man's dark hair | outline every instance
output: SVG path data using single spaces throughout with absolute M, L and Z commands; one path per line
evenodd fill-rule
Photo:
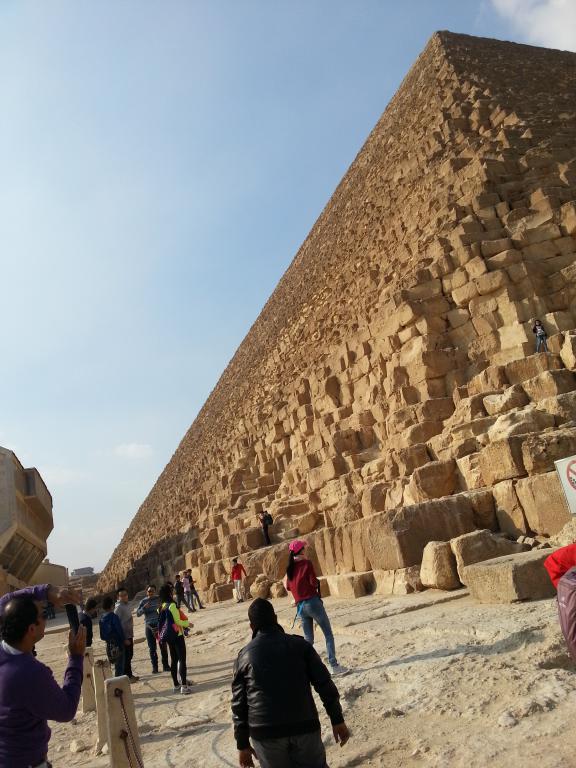
M 11 599 L 5 607 L 1 622 L 1 629 L 2 639 L 11 646 L 20 642 L 24 637 L 30 625 L 38 623 L 39 615 L 38 608 L 33 598 L 29 596 L 18 596 Z
M 86 602 L 85 606 L 85 610 L 88 611 L 95 609 L 97 606 L 97 600 L 94 598 L 89 598 Z
M 254 637 L 259 630 L 264 628 L 273 626 L 277 624 L 277 617 L 270 601 L 262 598 L 256 598 L 251 604 L 248 611 L 248 617 L 250 621 Z
M 238 562 L 238 558 L 233 558 L 232 562 L 236 564 Z
M 147 587 L 147 591 L 148 589 L 152 589 L 156 590 L 156 585 L 154 584 L 150 584 Z
M 176 580 L 180 578 L 180 574 L 178 574 L 180 573 L 176 574 L 175 578 Z
M 110 596 L 106 596 L 103 600 L 102 602 L 102 606 L 103 610 L 109 610 L 113 607 L 114 603 L 114 599 Z
M 119 596 L 121 592 L 126 592 L 127 594 L 128 590 L 124 586 L 120 586 L 116 591 L 116 595 Z

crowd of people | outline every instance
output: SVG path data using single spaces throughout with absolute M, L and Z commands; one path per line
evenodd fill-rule
M 304 556 L 305 541 L 292 541 L 284 584 L 296 602 L 296 616 L 302 623 L 304 638 L 283 632 L 270 601 L 258 598 L 251 603 L 248 614 L 253 639 L 239 653 L 232 673 L 232 713 L 240 766 L 252 766 L 255 755 L 263 768 L 297 766 L 325 768 L 325 753 L 311 687 L 317 691 L 330 718 L 336 741 L 343 745 L 349 738 L 333 677 L 347 671 L 337 663 L 333 633 L 319 593 L 318 581 L 311 561 Z M 50 733 L 47 720 L 66 722 L 74 718 L 81 693 L 84 648 L 92 646 L 99 605 L 94 597 L 87 600 L 79 614 L 79 630 L 69 632 L 69 660 L 61 688 L 50 670 L 35 657 L 35 646 L 44 637 L 48 603 L 55 607 L 80 602 L 80 596 L 71 590 L 44 585 L 21 590 L 0 598 L 1 641 L 0 646 L 0 768 L 50 768 L 47 756 Z M 191 625 L 181 605 L 192 611 L 204 609 L 189 569 L 158 589 L 151 583 L 136 608 L 136 616 L 142 618 L 153 673 L 170 672 L 175 692 L 187 695 L 193 691 L 188 677 L 185 640 Z M 98 621 L 99 633 L 116 676 L 126 675 L 131 682 L 139 681 L 132 668 L 134 641 L 134 619 L 127 589 L 121 585 L 114 596 L 104 596 Z M 247 576 L 244 566 L 235 557 L 230 575 L 238 602 L 245 600 L 244 581 Z M 313 621 L 317 622 L 325 636 L 330 673 L 313 648 Z

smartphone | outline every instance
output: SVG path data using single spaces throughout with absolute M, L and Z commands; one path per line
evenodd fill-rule
M 66 611 L 67 616 L 70 628 L 72 629 L 75 634 L 77 634 L 80 625 L 78 613 L 76 606 L 73 604 L 65 604 L 64 607 Z

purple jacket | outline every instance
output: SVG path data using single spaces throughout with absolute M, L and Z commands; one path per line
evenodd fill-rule
M 70 656 L 62 688 L 58 686 L 50 669 L 28 653 L 13 655 L 6 653 L 0 644 L 0 768 L 25 768 L 46 759 L 51 732 L 47 723 L 48 719 L 63 722 L 71 721 L 76 713 L 80 697 L 83 674 L 83 656 Z M 0 598 L 0 616 L 6 603 L 14 596 L 29 595 L 41 602 L 46 602 L 48 585 L 41 585 L 10 593 Z

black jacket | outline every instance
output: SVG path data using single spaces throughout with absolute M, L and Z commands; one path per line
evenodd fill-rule
M 239 750 L 249 747 L 249 736 L 259 739 L 274 738 L 313 732 L 321 728 L 310 685 L 312 685 L 320 697 L 333 725 L 344 722 L 338 692 L 326 667 L 311 644 L 298 635 L 287 635 L 279 625 L 258 631 L 252 641 L 241 650 L 235 663 L 232 687 L 232 707 L 235 739 Z

